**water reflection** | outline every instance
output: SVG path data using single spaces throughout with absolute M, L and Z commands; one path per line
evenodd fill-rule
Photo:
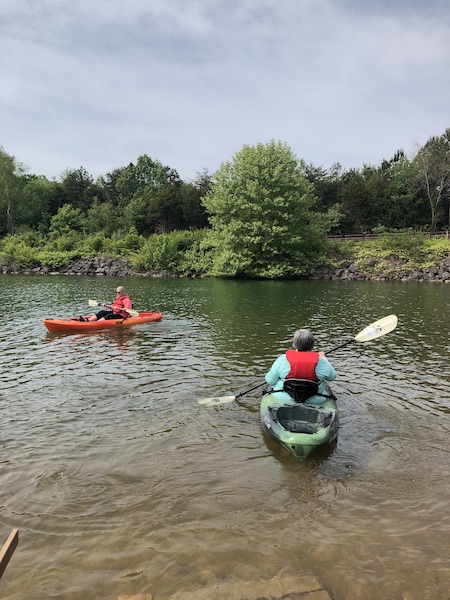
M 317 448 L 310 454 L 307 461 L 296 459 L 291 453 L 272 438 L 261 428 L 260 429 L 262 438 L 267 448 L 273 457 L 286 467 L 292 467 L 296 472 L 300 469 L 303 474 L 303 468 L 302 464 L 307 464 L 307 472 L 315 471 L 323 465 L 332 457 L 336 450 L 338 442 L 337 438 L 331 443 Z
M 107 279 L 55 277 L 4 277 L 4 302 L 15 306 L 15 319 L 4 320 L 0 333 L 1 368 L 0 491 L 1 532 L 5 539 L 13 526 L 21 529 L 21 542 L 2 580 L 2 593 L 10 600 L 52 596 L 74 600 L 94 597 L 101 600 L 149 591 L 162 600 L 178 590 L 195 590 L 214 581 L 251 581 L 284 573 L 296 576 L 311 571 L 338 600 L 379 600 L 380 585 L 388 598 L 444 598 L 450 583 L 449 569 L 442 555 L 450 532 L 446 515 L 450 477 L 448 454 L 450 379 L 448 332 L 443 326 L 449 307 L 449 286 L 391 285 L 360 282 L 254 282 L 130 279 L 126 284 L 138 308 L 162 311 L 164 320 L 137 328 L 67 335 L 45 333 L 43 318 L 84 313 L 87 298 L 108 298 L 118 281 Z M 289 346 L 293 331 L 304 324 L 315 332 L 318 348 L 331 348 L 387 314 L 398 314 L 398 329 L 382 339 L 337 350 L 331 359 L 339 374 L 333 388 L 339 400 L 340 426 L 337 442 L 300 461 L 262 434 L 259 422 L 259 389 L 229 404 L 206 407 L 198 404 L 198 398 L 237 393 L 259 383 L 275 357 Z
M 47 332 L 43 343 L 52 344 L 57 348 L 60 346 L 69 347 L 71 346 L 77 349 L 84 344 L 91 345 L 101 343 L 108 347 L 111 343 L 121 349 L 131 346 L 139 337 L 139 333 L 131 328 L 123 328 L 119 329 L 105 330 L 100 332 L 96 331 L 88 331 L 80 333 L 68 332 Z

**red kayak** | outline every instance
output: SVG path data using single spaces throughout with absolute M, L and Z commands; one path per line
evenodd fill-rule
M 79 317 L 75 317 L 64 319 L 44 319 L 44 326 L 51 332 L 79 332 L 96 331 L 106 329 L 114 329 L 128 327 L 155 321 L 161 321 L 163 314 L 158 312 L 140 312 L 138 316 L 131 316 L 125 319 L 117 319 L 93 321 L 80 321 Z

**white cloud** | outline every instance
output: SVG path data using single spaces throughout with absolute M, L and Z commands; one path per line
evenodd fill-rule
M 83 167 L 96 177 L 134 161 L 144 153 L 177 170 L 187 180 L 206 167 L 211 173 L 245 145 L 277 139 L 288 143 L 299 158 L 326 168 L 339 161 L 347 168 L 360 167 L 365 163 L 379 164 L 401 147 L 408 151 L 417 139 L 420 144 L 449 127 L 448 100 L 450 93 L 450 6 L 437 0 L 422 6 L 420 2 L 368 3 L 352 0 L 164 0 L 95 0 L 49 0 L 0 2 L 0 144 L 35 173 L 57 178 L 64 169 Z

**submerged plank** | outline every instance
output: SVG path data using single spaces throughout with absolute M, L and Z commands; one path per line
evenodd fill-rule
M 14 529 L 9 536 L 3 547 L 0 552 L 0 579 L 3 574 L 5 569 L 8 564 L 11 557 L 18 544 L 18 535 L 19 531 L 18 529 Z
M 273 600 L 277 599 L 290 600 L 331 600 L 330 596 L 314 576 L 305 574 L 297 577 L 289 576 L 275 577 L 269 580 L 260 580 L 252 582 L 244 582 L 232 584 L 222 582 L 207 586 L 203 588 L 189 591 L 180 591 L 171 596 L 169 600 Z
M 118 600 L 152 600 L 153 597 L 151 593 L 139 593 L 141 594 L 133 595 L 120 595 L 118 596 Z

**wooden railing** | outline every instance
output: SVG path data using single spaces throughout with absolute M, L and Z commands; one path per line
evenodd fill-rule
M 367 233 L 363 233 L 359 234 L 346 234 L 328 235 L 326 240 L 335 241 L 364 241 L 375 240 L 379 238 L 381 234 Z M 442 238 L 449 239 L 449 231 L 424 232 L 421 233 L 425 236 L 435 238 Z

